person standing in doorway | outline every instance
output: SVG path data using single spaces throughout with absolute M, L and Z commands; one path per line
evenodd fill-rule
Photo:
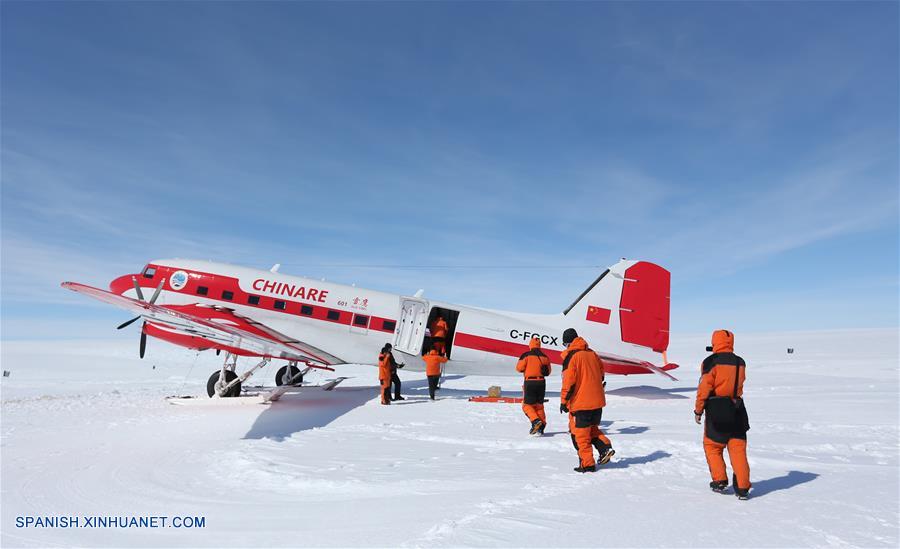
M 437 351 L 442 356 L 446 356 L 446 340 L 448 332 L 448 325 L 440 313 L 438 313 L 436 317 L 429 327 L 431 335 L 432 345 L 433 349 Z

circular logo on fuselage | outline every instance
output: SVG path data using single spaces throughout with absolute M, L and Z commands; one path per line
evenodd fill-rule
M 186 285 L 188 281 L 188 275 L 185 271 L 179 270 L 172 274 L 169 281 L 170 285 L 173 290 L 179 290 L 183 289 Z

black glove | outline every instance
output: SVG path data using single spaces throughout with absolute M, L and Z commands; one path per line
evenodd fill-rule
M 700 413 L 694 412 L 694 417 L 695 421 L 698 425 L 701 424 L 702 412 Z
M 568 413 L 569 411 L 568 407 L 563 403 L 561 403 L 560 406 L 560 413 L 563 414 Z
M 401 363 L 397 365 L 397 368 L 403 368 L 405 365 L 405 363 Z

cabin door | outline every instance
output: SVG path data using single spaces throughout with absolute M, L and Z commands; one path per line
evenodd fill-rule
M 401 297 L 401 313 L 393 344 L 394 349 L 412 355 L 419 355 L 422 348 L 429 312 L 429 306 L 427 301 L 421 299 L 409 297 Z

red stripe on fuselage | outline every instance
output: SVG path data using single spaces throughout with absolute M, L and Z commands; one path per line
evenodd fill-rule
M 529 350 L 529 346 L 525 344 L 511 342 L 469 334 L 457 332 L 453 342 L 454 346 L 464 347 L 474 350 L 509 356 L 518 357 Z M 562 364 L 561 353 L 562 352 L 548 349 L 541 349 L 554 364 Z
M 397 322 L 393 319 L 375 316 L 363 311 L 348 311 L 326 306 L 316 301 L 296 301 L 246 292 L 241 289 L 238 278 L 175 267 L 151 265 L 156 271 L 153 278 L 146 278 L 141 274 L 121 276 L 110 283 L 110 291 L 120 295 L 133 288 L 132 276 L 136 277 L 147 299 L 163 277 L 167 278 L 167 284 L 163 289 L 176 293 L 188 295 L 214 302 L 226 307 L 238 305 L 305 318 L 350 326 L 354 315 L 358 314 L 370 317 L 368 329 L 388 333 L 394 333 L 394 329 L 383 329 L 384 322 Z M 168 282 L 173 273 L 180 270 L 189 273 L 187 284 L 180 290 L 173 290 Z M 280 310 L 273 307 L 276 301 L 285 301 L 285 308 Z M 250 296 L 255 296 L 259 298 L 258 304 L 247 303 Z M 197 294 L 197 288 L 202 286 L 208 289 L 205 295 Z M 312 307 L 312 314 L 302 314 L 303 307 Z M 222 297 L 225 291 L 233 293 L 231 300 Z M 337 318 L 327 318 L 330 311 L 337 313 Z
M 513 357 L 518 357 L 529 350 L 528 345 L 458 332 L 453 341 L 454 346 L 467 348 L 473 350 Z M 604 371 L 609 374 L 619 375 L 640 374 L 646 374 L 650 373 L 646 368 L 611 358 L 601 356 L 604 366 Z M 561 351 L 549 349 L 540 349 L 550 359 L 553 364 L 562 364 Z

